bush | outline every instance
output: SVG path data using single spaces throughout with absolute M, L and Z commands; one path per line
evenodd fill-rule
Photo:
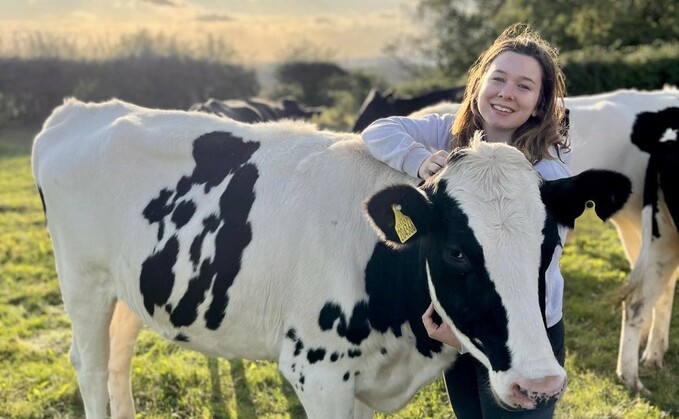
M 664 84 L 679 85 L 679 42 L 659 43 L 634 47 L 623 47 L 615 50 L 598 47 L 594 47 L 562 54 L 563 67 L 567 82 L 567 90 L 569 95 L 578 95 L 604 92 L 622 88 L 635 88 L 649 90 L 662 88 Z
M 83 100 L 101 101 L 116 97 L 142 106 L 185 109 L 194 103 L 213 97 L 224 99 L 253 96 L 258 92 L 259 87 L 254 70 L 248 70 L 240 66 L 209 61 L 203 61 L 184 57 L 139 56 L 99 61 L 79 61 L 54 58 L 38 58 L 34 59 L 0 58 L 0 124 L 15 122 L 27 125 L 34 125 L 45 119 L 53 108 L 61 104 L 65 97 L 73 96 Z

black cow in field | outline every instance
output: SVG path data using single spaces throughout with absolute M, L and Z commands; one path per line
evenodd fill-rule
M 433 91 L 420 96 L 401 98 L 396 97 L 392 91 L 384 93 L 377 89 L 372 89 L 361 106 L 354 126 L 352 132 L 360 132 L 364 129 L 371 123 L 380 118 L 398 115 L 408 115 L 415 111 L 434 104 L 444 101 L 461 102 L 464 92 L 465 86 L 457 86 L 452 88 Z
M 285 98 L 275 101 L 259 98 L 237 99 L 219 100 L 211 98 L 204 102 L 193 104 L 189 110 L 211 113 L 221 116 L 225 116 L 238 121 L 250 123 L 284 119 L 295 119 L 308 120 L 322 112 L 323 107 L 309 107 L 302 105 L 295 100 L 290 98 Z

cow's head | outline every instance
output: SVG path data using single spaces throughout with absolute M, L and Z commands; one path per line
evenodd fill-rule
M 630 191 L 630 182 L 621 175 L 608 172 L 586 172 L 579 176 L 552 182 L 543 181 L 519 151 L 507 145 L 483 143 L 477 137 L 470 147 L 450 153 L 447 167 L 419 188 L 403 185 L 390 187 L 375 194 L 367 203 L 368 213 L 383 240 L 395 247 L 413 245 L 418 246 L 425 266 L 431 298 L 438 313 L 455 332 L 469 352 L 488 368 L 491 387 L 497 399 L 508 407 L 535 408 L 540 402 L 561 396 L 567 375 L 555 358 L 547 337 L 538 298 L 538 281 L 547 212 L 559 223 L 572 226 L 589 201 L 595 202 L 598 215 L 608 217 L 623 205 Z
M 360 132 L 369 126 L 374 121 L 380 118 L 394 115 L 393 110 L 394 93 L 391 89 L 383 93 L 380 90 L 373 88 L 369 93 L 360 108 L 354 125 L 352 129 L 353 132 Z

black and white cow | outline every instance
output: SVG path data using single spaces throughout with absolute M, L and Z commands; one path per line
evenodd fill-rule
M 564 100 L 569 112 L 569 134 L 572 145 L 572 151 L 567 163 L 574 174 L 593 168 L 615 170 L 627 176 L 632 184 L 632 193 L 626 205 L 612 218 L 632 268 L 628 283 L 625 288 L 623 317 L 617 373 L 629 388 L 638 391 L 646 391 L 639 377 L 639 348 L 645 339 L 646 345 L 640 361 L 648 366 L 662 367 L 662 360 L 668 348 L 670 322 L 676 279 L 675 272 L 679 265 L 679 189 L 676 172 L 679 162 L 679 90 L 668 86 L 664 90 L 642 91 L 625 89 L 596 95 L 569 97 Z M 432 113 L 455 113 L 459 105 L 455 103 L 445 103 L 425 108 L 411 115 L 420 116 Z
M 275 101 L 261 98 L 252 97 L 247 99 L 237 99 L 219 100 L 211 98 L 204 102 L 196 103 L 191 106 L 189 110 L 206 112 L 228 117 L 238 121 L 250 123 L 270 121 L 284 119 L 297 119 L 308 120 L 322 113 L 324 107 L 311 107 L 302 105 L 297 101 L 291 98 L 283 98 Z
M 393 91 L 383 92 L 377 89 L 371 89 L 361 106 L 358 112 L 352 131 L 355 132 L 360 132 L 377 119 L 390 116 L 407 115 L 424 107 L 436 104 L 445 101 L 461 101 L 464 93 L 465 86 L 456 86 L 451 88 L 431 91 L 421 95 L 409 97 L 397 97 Z
M 63 298 L 73 326 L 72 357 L 88 418 L 105 417 L 110 385 L 111 409 L 116 418 L 135 414 L 129 386 L 130 359 L 140 320 L 153 330 L 184 347 L 221 357 L 275 360 L 296 391 L 309 417 L 371 417 L 374 410 L 394 411 L 404 406 L 417 390 L 454 361 L 457 351 L 427 337 L 420 317 L 432 300 L 442 319 L 456 331 L 467 349 L 490 370 L 490 385 L 497 399 L 508 407 L 533 408 L 562 394 L 566 377 L 551 351 L 539 306 L 539 278 L 545 274 L 540 250 L 553 245 L 557 222 L 571 225 L 589 200 L 595 201 L 598 214 L 605 219 L 622 206 L 631 187 L 624 177 L 605 171 L 586 172 L 575 178 L 543 183 L 522 154 L 510 146 L 480 142 L 450 155 L 448 168 L 418 189 L 412 179 L 373 159 L 356 134 L 319 131 L 307 123 L 288 121 L 249 125 L 203 113 L 146 109 L 118 101 L 90 105 L 70 99 L 49 117 L 33 146 L 33 172 L 44 204 Z M 112 313 L 118 299 L 131 309 L 118 312 L 112 322 Z

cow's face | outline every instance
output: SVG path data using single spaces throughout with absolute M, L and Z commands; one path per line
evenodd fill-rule
M 503 144 L 488 144 L 475 141 L 470 148 L 451 154 L 447 168 L 419 189 L 406 186 L 396 186 L 380 192 L 368 201 L 368 211 L 384 240 L 396 246 L 413 244 L 420 246 L 432 301 L 438 313 L 456 333 L 466 349 L 489 369 L 491 387 L 498 400 L 505 405 L 532 409 L 541 401 L 560 396 L 565 384 L 565 372 L 555 359 L 547 337 L 538 299 L 538 281 L 547 209 L 561 223 L 571 225 L 589 200 L 602 201 L 602 207 L 615 200 L 620 208 L 628 195 L 611 199 L 584 191 L 596 178 L 581 182 L 569 180 L 543 184 L 527 160 L 515 149 Z M 550 206 L 556 206 L 561 212 L 552 213 Z M 620 179 L 608 172 L 601 177 L 611 176 Z

